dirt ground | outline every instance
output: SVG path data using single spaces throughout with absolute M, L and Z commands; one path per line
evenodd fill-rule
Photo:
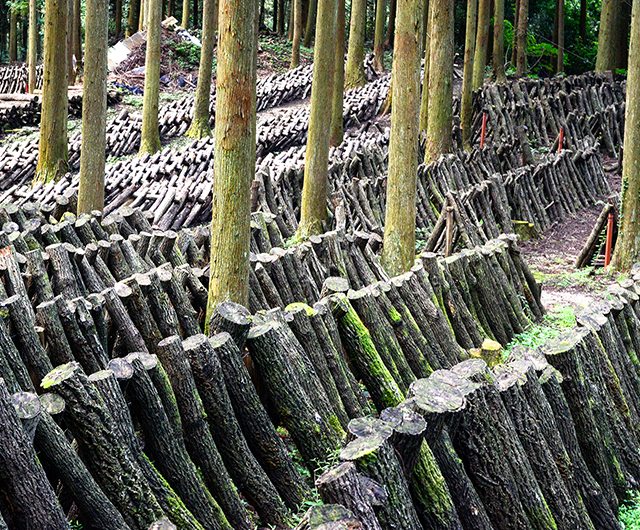
M 547 311 L 555 312 L 560 306 L 569 306 L 578 311 L 604 296 L 607 286 L 617 280 L 619 274 L 601 267 L 574 268 L 575 260 L 586 242 L 608 197 L 601 197 L 597 203 L 579 211 L 570 218 L 554 225 L 537 239 L 520 243 L 522 254 L 537 278 L 542 284 L 542 299 Z M 617 169 L 607 172 L 612 194 L 619 194 L 621 186 L 621 178 Z M 614 165 L 612 160 L 604 160 L 605 168 Z

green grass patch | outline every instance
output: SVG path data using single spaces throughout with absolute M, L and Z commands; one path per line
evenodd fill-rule
M 627 500 L 620 506 L 619 513 L 620 520 L 625 530 L 640 530 L 640 492 L 634 491 L 629 492 L 629 499 Z

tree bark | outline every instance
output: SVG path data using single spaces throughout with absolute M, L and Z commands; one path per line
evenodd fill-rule
M 390 0 L 389 13 L 389 18 L 385 40 L 384 46 L 388 47 L 394 47 L 394 42 L 397 11 L 397 0 Z
M 386 0 L 377 0 L 376 7 L 375 27 L 374 36 L 374 49 L 373 47 L 374 59 L 373 63 L 375 69 L 380 72 L 384 72 L 384 45 L 385 31 L 386 11 L 387 7 Z
M 556 60 L 556 67 L 555 69 L 556 73 L 564 73 L 564 49 L 565 5 L 564 0 L 556 0 L 556 22 L 554 32 L 556 36 L 556 45 L 558 50 Z
M 202 43 L 198 76 L 198 80 L 194 105 L 194 114 L 189 129 L 185 134 L 190 137 L 198 139 L 213 136 L 209 125 L 210 113 L 210 101 L 211 85 L 213 62 L 213 54 L 216 40 L 215 15 L 215 0 L 203 0 L 203 20 Z
M 37 55 L 38 35 L 37 10 L 37 4 L 36 0 L 29 0 L 29 29 L 28 52 L 28 63 L 29 69 L 28 92 L 33 93 L 36 87 L 37 76 L 36 75 Z
M 125 35 L 126 37 L 130 37 L 130 36 L 138 31 L 139 21 L 139 5 L 141 0 L 129 0 L 129 11 L 127 19 L 127 27 Z
M 489 38 L 489 33 L 491 12 L 491 0 L 479 0 L 476 37 L 475 52 L 473 64 L 473 90 L 476 90 L 484 84 L 485 71 Z
M 506 82 L 506 79 L 504 67 L 505 62 L 504 53 L 504 0 L 495 0 L 494 9 L 494 23 L 493 46 L 493 56 L 492 61 L 493 71 L 497 83 L 502 83 Z
M 460 116 L 461 122 L 463 145 L 465 149 L 471 149 L 470 140 L 471 136 L 472 120 L 473 69 L 475 49 L 475 38 L 477 22 L 477 0 L 467 0 L 465 44 L 463 75 Z
M 398 0 L 398 15 L 393 59 L 392 86 L 392 105 L 391 128 L 389 148 L 389 174 L 387 182 L 387 189 L 383 251 L 381 260 L 386 271 L 393 277 L 410 269 L 413 264 L 415 255 L 415 203 L 418 155 L 419 103 L 420 94 L 419 43 L 423 18 L 423 2 L 416 0 Z
M 344 60 L 345 38 L 345 0 L 337 0 L 338 4 L 337 9 L 335 59 L 334 84 L 332 99 L 333 103 L 332 110 L 330 145 L 337 146 L 342 143 L 344 135 L 344 127 L 343 108 L 345 84 L 345 64 Z
M 183 0 L 182 11 L 182 21 L 181 25 L 183 29 L 188 29 L 189 25 L 190 11 L 190 1 L 192 0 Z M 140 0 L 143 2 L 146 0 Z
M 78 195 L 78 214 L 89 213 L 94 210 L 104 210 L 104 175 L 106 142 L 107 74 L 108 20 L 108 0 L 88 0 L 85 23 L 86 30 L 83 93 L 82 138 Z
M 424 162 L 428 164 L 437 160 L 442 155 L 452 151 L 452 113 L 454 36 L 454 4 L 452 0 L 438 0 L 433 2 L 430 20 L 430 29 L 435 39 L 435 46 L 431 46 L 431 55 L 429 67 L 429 110 Z M 478 51 L 476 46 L 476 58 L 473 63 L 475 67 Z
M 600 73 L 608 71 L 614 72 L 616 67 L 616 51 L 618 24 L 618 18 L 621 7 L 621 0 L 603 0 L 601 7 L 600 25 L 599 28 L 597 54 L 595 70 Z
M 305 31 L 305 35 L 304 39 L 303 44 L 306 48 L 310 48 L 312 44 L 313 40 L 314 34 L 317 30 L 316 26 L 317 24 L 317 19 L 319 15 L 318 10 L 318 0 L 309 0 L 309 5 L 307 15 Z M 284 9 L 282 9 L 283 15 L 284 17 Z M 315 58 L 315 52 L 314 54 L 314 60 Z M 283 31 L 284 34 L 284 28 Z M 315 59 L 314 62 L 315 65 Z
M 320 3 L 318 7 L 316 37 L 314 53 L 313 79 L 306 155 L 305 160 L 305 171 L 301 203 L 300 221 L 297 234 L 298 239 L 306 239 L 311 235 L 321 233 L 326 215 L 328 155 L 330 144 L 330 128 L 334 81 L 335 61 L 330 59 L 335 56 L 335 31 L 337 15 L 337 0 L 327 0 Z
M 68 170 L 67 120 L 67 79 L 66 68 L 61 69 L 59 65 L 66 65 L 67 0 L 49 0 L 45 10 L 45 22 L 42 109 L 40 128 L 40 137 L 37 168 L 34 183 L 56 181 Z
M 516 31 L 517 44 L 516 61 L 516 76 L 521 77 L 527 73 L 527 43 L 528 21 L 528 14 L 529 0 L 518 0 L 519 2 L 518 25 Z
M 636 96 L 640 90 L 640 22 L 640 5 L 634 1 L 632 11 L 631 34 L 627 80 L 627 93 L 625 111 L 624 156 L 622 175 L 623 180 L 620 217 L 621 221 L 619 233 L 611 266 L 619 270 L 628 270 L 640 259 L 640 242 L 638 236 L 638 225 L 640 217 L 640 180 L 638 176 L 640 169 L 640 101 Z
M 17 44 L 18 22 L 18 14 L 16 9 L 10 8 L 9 42 L 9 61 L 13 62 L 17 61 Z
M 147 31 L 147 42 L 145 62 L 145 81 L 143 103 L 143 116 L 139 155 L 156 153 L 160 148 L 159 125 L 158 118 L 161 41 L 162 0 L 145 0 L 148 9 L 145 15 Z
M 366 18 L 366 0 L 353 0 L 351 11 L 349 41 L 347 60 L 345 71 L 345 87 L 349 89 L 363 86 L 366 82 L 364 71 L 364 49 Z
M 423 17 L 423 21 L 425 25 L 424 30 L 424 39 L 423 43 L 424 49 L 424 60 L 422 88 L 420 107 L 419 128 L 420 132 L 424 131 L 426 133 L 428 123 L 429 103 L 429 77 L 431 50 L 430 51 L 431 37 L 431 12 L 433 4 L 428 1 L 425 6 L 425 13 Z M 390 86 L 390 91 L 393 89 Z
M 214 182 L 211 233 L 211 269 L 206 323 L 217 304 L 228 300 L 248 306 L 250 222 L 250 187 L 255 169 L 255 142 L 254 138 L 256 105 L 254 64 L 256 49 L 256 17 L 254 4 L 235 0 L 221 0 L 219 7 L 219 31 L 215 141 Z
M 302 0 L 293 0 L 292 8 L 294 13 L 293 35 L 292 48 L 292 54 L 290 66 L 290 70 L 298 67 L 300 63 L 300 47 L 302 35 Z

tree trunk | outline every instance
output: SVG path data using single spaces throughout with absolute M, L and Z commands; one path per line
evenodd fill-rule
M 306 239 L 311 235 L 321 233 L 326 216 L 328 155 L 330 144 L 330 129 L 334 80 L 335 60 L 327 60 L 323 58 L 335 58 L 335 31 L 337 16 L 337 0 L 326 0 L 318 5 L 316 37 L 314 53 L 313 79 L 306 155 L 305 160 L 305 171 L 301 204 L 300 222 L 297 233 L 298 239 Z
M 617 34 L 618 26 L 617 21 L 619 13 L 621 9 L 621 0 L 602 0 L 600 24 L 598 38 L 597 56 L 595 70 L 600 73 L 610 71 L 614 72 L 616 67 L 616 52 Z
M 374 54 L 374 68 L 380 72 L 384 71 L 384 44 L 385 32 L 386 10 L 386 0 L 377 0 L 376 9 L 374 39 L 374 46 L 373 50 Z
M 558 49 L 555 68 L 556 73 L 560 73 L 564 72 L 564 28 L 565 18 L 564 9 L 565 7 L 564 0 L 556 0 L 556 9 L 554 33 L 556 37 L 555 43 Z
M 460 115 L 462 132 L 463 145 L 466 150 L 471 148 L 470 142 L 472 122 L 472 102 L 473 80 L 472 78 L 473 70 L 475 47 L 475 39 L 477 20 L 477 0 L 467 0 L 466 28 L 462 91 Z M 504 0 L 496 0 L 499 2 Z
M 285 29 L 285 18 L 286 14 L 285 5 L 285 0 L 278 0 L 277 21 L 277 33 L 280 35 L 284 35 Z
M 344 58 L 345 38 L 345 0 L 337 0 L 338 2 L 335 56 L 335 63 L 333 97 L 330 143 L 331 146 L 336 146 L 342 143 L 344 135 L 344 126 L 343 109 L 345 82 Z
M 423 2 L 419 0 L 398 0 L 398 15 L 393 60 L 392 106 L 391 127 L 389 150 L 389 173 L 387 185 L 384 238 L 382 260 L 383 266 L 392 277 L 409 270 L 413 265 L 415 254 L 415 206 L 418 154 L 420 75 L 419 41 L 421 34 L 419 30 L 423 20 Z
M 616 31 L 617 38 L 617 42 L 615 46 L 616 50 L 616 69 L 627 69 L 628 65 L 628 56 L 629 34 L 631 15 L 631 5 L 627 2 L 621 2 L 621 8 L 618 14 L 617 21 L 618 27 Z
M 473 64 L 473 90 L 476 90 L 484 84 L 485 71 L 487 56 L 490 22 L 491 0 L 479 0 L 477 23 L 477 28 L 474 59 Z
M 366 20 L 366 0 L 355 0 L 352 4 L 350 24 L 349 41 L 347 60 L 345 71 L 345 87 L 349 89 L 363 86 L 366 82 L 364 71 L 364 47 Z
M 620 232 L 616 243 L 612 266 L 619 270 L 628 270 L 640 259 L 640 242 L 638 236 L 638 230 L 640 219 L 640 102 L 640 87 L 640 2 L 633 2 L 631 29 L 631 37 L 629 49 L 629 61 L 627 79 L 627 92 L 625 117 L 623 178 L 620 219 L 621 219 Z
M 181 23 L 182 28 L 187 29 L 188 29 L 189 25 L 190 9 L 190 0 L 183 0 L 182 13 L 182 25 Z M 143 2 L 146 0 L 140 0 Z
M 84 68 L 82 128 L 82 139 L 78 196 L 78 214 L 89 213 L 93 210 L 104 210 L 104 178 L 106 135 L 107 81 L 108 16 L 108 0 L 88 0 L 85 23 L 86 33 L 85 49 L 86 57 Z
M 256 92 L 254 75 L 256 16 L 254 5 L 240 0 L 221 0 L 219 10 L 219 34 L 217 80 L 214 177 L 211 241 L 211 271 L 206 323 L 215 308 L 220 302 L 228 300 L 248 306 L 250 218 L 249 190 L 255 171 L 255 140 Z
M 397 0 L 390 0 L 389 13 L 389 20 L 388 22 L 386 36 L 384 45 L 387 47 L 394 47 L 394 42 L 395 28 L 397 12 Z
M 17 49 L 18 17 L 17 10 L 10 8 L 10 22 L 9 45 L 9 61 L 13 62 L 17 61 Z
M 198 28 L 198 24 L 199 10 L 198 0 L 193 0 L 193 11 L 192 15 L 193 21 L 193 26 L 194 28 Z
M 293 0 L 292 9 L 294 13 L 293 35 L 292 48 L 292 54 L 290 66 L 290 70 L 298 67 L 300 63 L 300 48 L 302 33 L 302 0 Z
M 514 7 L 514 15 L 513 34 L 511 56 L 510 63 L 512 68 L 515 68 L 517 61 L 517 50 L 518 44 L 517 35 L 518 21 L 520 5 L 520 0 L 515 0 Z
M 74 0 L 67 0 L 67 14 L 66 21 L 67 25 L 66 42 L 66 55 L 67 59 L 66 63 L 67 69 L 67 81 L 69 87 L 75 83 L 75 68 L 73 63 L 74 45 Z
M 303 43 L 303 46 L 310 48 L 313 40 L 314 34 L 316 31 L 316 26 L 318 14 L 318 0 L 310 0 L 306 23 L 305 35 Z M 315 63 L 315 52 L 314 54 L 314 65 Z
M 139 8 L 141 0 L 129 0 L 129 10 L 127 20 L 127 28 L 125 36 L 129 37 L 134 34 L 138 31 L 139 21 L 139 16 L 140 10 Z
M 29 76 L 28 85 L 28 92 L 33 93 L 36 88 L 37 76 L 36 72 L 37 58 L 38 33 L 37 12 L 37 4 L 36 0 L 29 0 L 29 32 L 28 55 Z
M 159 124 L 158 119 L 161 37 L 162 0 L 145 0 L 149 11 L 145 14 L 147 29 L 147 44 L 145 62 L 145 81 L 143 103 L 143 116 L 139 155 L 152 154 L 160 150 Z
M 38 161 L 34 182 L 48 182 L 57 180 L 68 170 L 67 119 L 67 81 L 66 68 L 61 70 L 60 65 L 67 65 L 67 59 L 66 55 L 67 7 L 66 0 L 49 0 L 45 10 L 44 56 L 42 107 Z
M 423 32 L 425 36 L 424 41 L 424 65 L 423 72 L 422 89 L 420 106 L 419 129 L 420 132 L 424 131 L 426 133 L 428 123 L 429 105 L 429 82 L 430 60 L 431 52 L 430 48 L 431 40 L 431 15 L 432 3 L 427 2 L 425 6 L 426 14 L 424 14 L 423 21 L 425 25 Z
M 429 68 L 429 109 L 424 163 L 428 164 L 435 161 L 443 154 L 451 152 L 452 148 L 452 117 L 454 34 L 454 4 L 452 0 L 433 1 L 433 9 L 431 19 L 431 30 L 436 39 L 437 46 L 431 46 L 432 51 Z
M 528 21 L 528 12 L 529 0 L 519 0 L 518 26 L 516 31 L 517 39 L 516 73 L 519 78 L 525 75 L 527 71 L 527 43 Z
M 75 56 L 77 62 L 81 62 L 83 60 L 82 47 L 81 22 L 81 4 L 80 0 L 73 0 L 72 40 L 73 45 L 72 48 L 72 52 Z
M 502 83 L 506 82 L 506 79 L 504 67 L 505 62 L 504 53 L 504 0 L 495 0 L 494 9 L 494 23 L 493 46 L 493 56 L 492 61 L 493 71 L 497 83 Z
M 114 18 L 115 16 L 115 37 L 118 38 L 122 31 L 122 0 L 116 0 L 115 11 Z
M 187 136 L 198 139 L 213 136 L 209 125 L 210 113 L 210 101 L 211 85 L 213 62 L 213 55 L 215 44 L 215 0 L 203 0 L 203 20 L 202 43 L 198 76 L 198 80 L 194 105 L 194 115 L 189 129 L 186 133 Z

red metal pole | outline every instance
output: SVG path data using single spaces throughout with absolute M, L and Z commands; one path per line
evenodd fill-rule
M 614 217 L 613 213 L 609 213 L 608 216 L 607 234 L 606 238 L 605 257 L 605 268 L 609 265 L 611 258 L 612 243 L 613 231 L 613 225 Z
M 564 132 L 564 128 L 561 128 L 559 132 L 559 138 L 558 149 L 558 153 L 560 153 L 562 151 L 563 145 Z
M 484 143 L 486 131 L 487 115 L 486 111 L 483 114 L 482 126 L 480 144 L 480 146 L 481 150 L 484 146 Z

